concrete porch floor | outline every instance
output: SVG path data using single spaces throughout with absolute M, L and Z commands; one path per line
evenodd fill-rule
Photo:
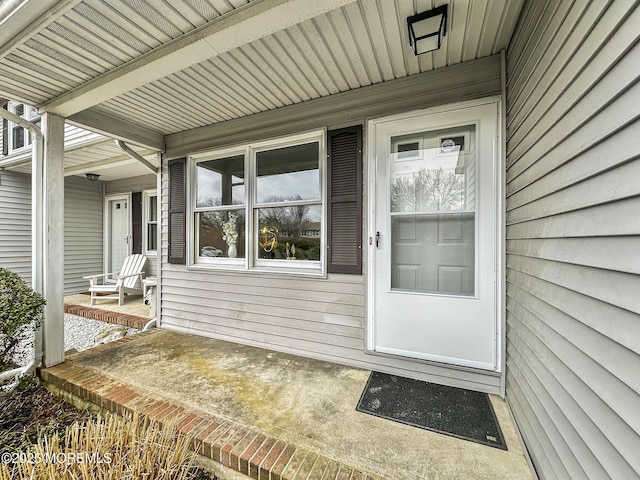
M 508 452 L 363 414 L 354 410 L 371 372 L 340 365 L 172 331 L 152 329 L 137 335 L 69 356 L 66 363 L 40 371 L 41 377 L 55 389 L 81 397 L 107 409 L 121 413 L 135 410 L 161 421 L 176 418 L 180 429 L 195 436 L 200 453 L 219 462 L 234 470 L 257 479 L 381 479 L 396 480 L 441 479 L 516 480 L 533 478 L 504 401 L 496 397 L 491 399 L 508 447 Z M 233 472 L 225 478 L 245 478 Z

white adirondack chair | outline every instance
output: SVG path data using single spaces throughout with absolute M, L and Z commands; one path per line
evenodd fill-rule
M 144 274 L 142 270 L 147 260 L 145 256 L 138 254 L 134 254 L 125 258 L 122 268 L 118 274 L 109 273 L 87 276 L 82 277 L 89 280 L 90 284 L 89 290 L 91 294 L 90 304 L 93 306 L 96 299 L 118 299 L 118 305 L 122 305 L 126 293 L 142 293 L 142 283 L 141 279 Z M 110 279 L 115 279 L 116 283 L 106 283 Z

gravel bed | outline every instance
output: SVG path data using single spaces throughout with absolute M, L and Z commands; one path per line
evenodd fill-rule
M 79 351 L 94 347 L 94 338 L 99 331 L 104 327 L 112 324 L 92 319 L 88 319 L 80 316 L 65 314 L 64 321 L 64 344 L 65 351 L 75 349 Z M 17 347 L 14 357 L 14 361 L 20 365 L 27 365 L 33 354 L 33 336 L 21 345 Z M 139 332 L 139 329 L 128 328 L 125 336 L 129 336 Z
M 65 343 L 65 351 L 74 348 L 79 351 L 91 348 L 94 344 L 94 336 L 104 327 L 112 324 L 96 320 L 73 315 L 65 315 L 64 327 Z M 139 329 L 127 328 L 126 337 L 139 332 Z

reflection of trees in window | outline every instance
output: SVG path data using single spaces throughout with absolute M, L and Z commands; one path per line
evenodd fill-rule
M 281 237 L 287 237 L 302 236 L 307 227 L 312 222 L 308 215 L 310 206 L 306 205 L 292 205 L 287 206 L 263 209 L 259 210 L 259 221 L 261 225 L 275 226 L 278 230 Z M 271 197 L 267 203 L 280 203 L 292 201 L 301 200 L 300 195 L 285 197 Z
M 224 220 L 224 211 L 212 211 L 207 212 L 202 212 L 200 215 L 200 224 L 201 228 L 213 230 L 222 228 L 222 223 Z
M 244 210 L 225 210 L 221 211 L 206 211 L 198 213 L 198 225 L 199 233 L 200 255 L 207 256 L 226 256 L 229 245 L 235 245 L 237 249 L 237 254 L 238 258 L 244 258 L 245 246 L 245 225 Z M 211 254 L 211 250 L 206 254 L 202 252 L 204 247 L 213 247 L 220 252 L 217 254 Z M 233 232 L 232 238 L 228 238 L 228 232 Z M 225 231 L 225 224 L 227 228 Z
M 225 211 L 208 211 L 200 213 L 200 224 L 201 228 L 210 229 L 220 229 L 225 216 Z M 210 198 L 202 199 L 198 198 L 198 204 L 205 208 L 217 207 L 222 204 L 220 200 Z
M 270 229 L 277 228 L 277 242 L 272 249 L 261 249 L 260 257 L 268 259 L 320 260 L 320 211 L 317 205 L 304 205 L 296 204 L 262 208 L 258 209 L 259 232 L 260 237 L 263 228 Z M 302 200 L 299 194 L 286 197 L 271 197 L 264 203 L 284 203 Z
M 205 198 L 198 197 L 197 202 L 197 208 L 213 208 L 223 206 L 229 206 L 231 205 L 236 206 L 240 206 L 244 205 L 243 199 L 238 200 L 234 199 L 232 202 L 224 203 L 219 199 Z
M 441 167 L 434 169 L 422 169 L 410 176 L 396 178 L 391 187 L 391 211 L 399 212 L 458 210 L 465 208 L 464 201 L 464 175 L 458 175 L 450 171 L 446 171 Z

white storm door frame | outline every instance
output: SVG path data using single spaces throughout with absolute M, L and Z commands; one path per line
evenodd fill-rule
M 126 234 L 128 238 L 127 241 L 127 255 L 131 255 L 132 242 L 131 233 L 132 223 L 131 192 L 126 193 L 104 195 L 104 247 L 103 251 L 104 267 L 104 273 L 118 273 L 110 271 L 110 247 L 112 239 L 111 222 L 110 202 L 119 200 L 127 202 L 127 230 Z
M 376 350 L 375 312 L 376 304 L 376 250 L 375 246 L 377 206 L 377 189 L 376 181 L 379 175 L 376 159 L 376 124 L 405 120 L 461 110 L 483 105 L 494 104 L 496 113 L 494 169 L 493 181 L 495 204 L 495 267 L 495 338 L 493 348 L 495 361 L 491 365 L 455 364 L 449 365 L 455 369 L 466 368 L 488 370 L 498 373 L 502 372 L 504 365 L 503 353 L 504 337 L 504 306 L 503 302 L 505 281 L 503 268 L 505 243 L 504 234 L 504 153 L 502 143 L 502 109 L 500 96 L 496 96 L 475 100 L 455 103 L 433 108 L 370 120 L 367 125 L 368 197 L 368 222 L 369 248 L 367 282 L 368 283 L 366 348 L 369 353 L 389 355 Z M 428 358 L 416 358 L 413 360 L 430 362 Z

